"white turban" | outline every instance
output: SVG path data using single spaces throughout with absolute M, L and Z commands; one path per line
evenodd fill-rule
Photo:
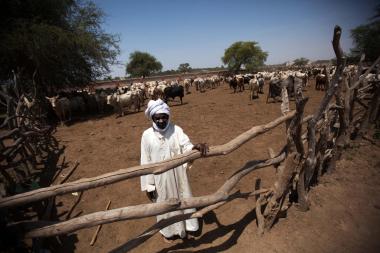
M 150 100 L 148 103 L 146 111 L 145 109 L 145 114 L 147 118 L 152 119 L 152 116 L 155 114 L 160 113 L 164 113 L 170 116 L 170 109 L 168 105 L 163 101 L 160 99 L 156 99 L 158 100 Z

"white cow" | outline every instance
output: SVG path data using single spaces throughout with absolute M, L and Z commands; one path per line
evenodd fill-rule
M 250 100 L 254 99 L 252 98 L 257 98 L 259 97 L 258 92 L 259 94 L 259 84 L 258 79 L 254 76 L 251 80 L 250 78 L 249 84 L 250 96 Z M 256 92 L 256 96 L 255 94 Z
M 64 123 L 67 119 L 71 120 L 70 100 L 69 99 L 65 97 L 59 98 L 59 95 L 52 97 L 46 97 L 46 98 L 50 103 L 54 111 L 59 119 L 61 123 L 62 126 Z
M 186 94 L 187 94 L 191 93 L 189 91 L 189 89 L 192 84 L 192 80 L 190 79 L 184 79 L 183 83 L 185 88 Z
M 113 107 L 118 111 L 119 115 L 120 116 L 124 116 L 124 111 L 125 109 L 129 109 L 133 106 L 136 111 L 140 111 L 140 100 L 137 94 L 131 91 L 126 92 L 128 93 L 123 94 L 119 94 L 115 93 L 107 96 L 107 104 L 111 105 Z
M 199 77 L 195 79 L 193 83 L 195 84 L 196 90 L 201 91 L 199 92 L 204 92 L 205 90 L 205 80 L 202 78 Z

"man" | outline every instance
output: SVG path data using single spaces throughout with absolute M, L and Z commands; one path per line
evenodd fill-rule
M 160 99 L 149 101 L 145 114 L 152 121 L 153 126 L 143 132 L 141 143 L 141 165 L 158 162 L 172 158 L 176 155 L 184 153 L 193 149 L 199 150 L 203 156 L 207 154 L 208 148 L 206 144 L 198 144 L 194 145 L 190 142 L 189 138 L 180 127 L 170 122 L 170 111 L 169 106 Z M 192 194 L 186 171 L 187 163 L 158 175 L 145 175 L 141 177 L 141 190 L 147 192 L 147 195 L 151 201 L 160 202 L 164 201 L 170 198 L 175 198 L 180 199 L 192 197 Z M 186 238 L 186 231 L 197 231 L 199 228 L 198 220 L 196 218 L 176 223 L 160 230 L 165 239 L 178 235 L 182 238 Z M 181 214 L 186 213 L 195 212 L 194 208 L 181 211 L 175 211 L 157 216 L 157 221 Z

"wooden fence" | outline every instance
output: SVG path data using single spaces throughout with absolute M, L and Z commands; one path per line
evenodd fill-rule
M 269 158 L 265 160 L 256 160 L 247 162 L 244 166 L 236 171 L 216 192 L 203 196 L 180 199 L 171 199 L 158 203 L 142 204 L 93 213 L 60 222 L 37 221 L 33 222 L 23 222 L 9 225 L 9 227 L 22 227 L 27 238 L 34 238 L 54 236 L 68 233 L 102 224 L 153 216 L 177 210 L 197 208 L 196 212 L 179 215 L 162 220 L 139 235 L 124 244 L 117 247 L 111 252 L 123 252 L 133 249 L 151 237 L 161 229 L 177 222 L 191 218 L 199 218 L 208 212 L 217 208 L 237 198 L 257 197 L 255 208 L 259 232 L 263 233 L 271 228 L 278 217 L 279 212 L 284 208 L 284 204 L 290 193 L 296 193 L 300 210 L 307 211 L 309 207 L 308 193 L 310 188 L 325 171 L 333 171 L 336 162 L 352 136 L 362 136 L 367 138 L 366 133 L 369 124 L 378 119 L 379 115 L 380 93 L 379 82 L 373 82 L 367 87 L 359 87 L 363 77 L 359 78 L 362 59 L 360 63 L 358 72 L 354 75 L 346 77 L 343 72 L 345 65 L 345 60 L 339 43 L 341 30 L 338 26 L 334 28 L 333 46 L 337 59 L 337 69 L 333 77 L 329 79 L 328 88 L 319 106 L 312 115 L 304 116 L 304 108 L 309 98 L 302 97 L 302 80 L 295 77 L 295 97 L 296 111 L 289 110 L 289 101 L 284 83 L 282 91 L 282 101 L 281 108 L 282 116 L 266 124 L 253 127 L 225 144 L 211 147 L 207 155 L 203 157 L 199 151 L 194 150 L 174 157 L 174 158 L 157 163 L 132 167 L 90 178 L 85 178 L 72 182 L 64 183 L 11 196 L 0 199 L 0 209 L 14 207 L 68 193 L 82 191 L 136 177 L 149 174 L 157 174 L 165 172 L 182 164 L 206 157 L 226 155 L 235 150 L 250 140 L 282 124 L 286 124 L 286 132 L 287 144 L 277 153 L 269 149 Z M 277 169 L 275 182 L 272 187 L 265 189 L 258 189 L 248 192 L 233 191 L 236 184 L 245 176 L 255 170 L 274 165 Z M 364 100 L 362 94 L 369 94 L 370 100 Z M 375 67 L 375 62 L 367 72 L 367 74 Z M 363 108 L 354 108 L 358 104 Z M 369 93 L 370 88 L 376 92 Z

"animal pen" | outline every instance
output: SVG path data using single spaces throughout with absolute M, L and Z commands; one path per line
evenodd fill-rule
M 206 157 L 227 155 L 254 138 L 265 133 L 282 124 L 286 124 L 286 132 L 287 144 L 279 151 L 268 150 L 270 159 L 249 161 L 232 175 L 228 179 L 216 192 L 203 196 L 180 199 L 172 199 L 159 203 L 143 204 L 97 212 L 57 222 L 49 219 L 55 196 L 87 190 L 143 175 L 163 173 L 182 164 L 203 158 L 199 151 L 194 150 L 158 163 L 132 167 L 93 177 L 65 183 L 70 172 L 57 184 L 21 193 L 14 189 L 18 182 L 13 175 L 19 173 L 17 165 L 21 164 L 26 178 L 29 170 L 36 169 L 39 163 L 52 159 L 60 152 L 56 140 L 52 137 L 50 128 L 40 122 L 25 96 L 1 93 L 2 99 L 7 102 L 7 117 L 1 127 L 8 129 L 1 137 L 1 172 L 3 191 L 0 201 L 0 211 L 6 218 L 3 222 L 7 229 L 19 231 L 20 238 L 41 238 L 70 233 L 82 229 L 123 220 L 137 219 L 190 208 L 197 208 L 197 212 L 178 215 L 159 222 L 126 243 L 115 248 L 112 252 L 126 252 L 143 243 L 164 227 L 191 218 L 201 218 L 207 213 L 235 199 L 255 197 L 255 209 L 259 234 L 270 230 L 281 211 L 286 210 L 290 193 L 295 196 L 298 208 L 306 212 L 310 206 L 308 195 L 311 186 L 317 183 L 320 176 L 326 172 L 332 172 L 343 150 L 349 145 L 350 139 L 360 137 L 370 139 L 366 133 L 368 126 L 379 119 L 380 91 L 379 80 L 360 88 L 361 80 L 379 63 L 380 58 L 361 76 L 363 56 L 359 64 L 359 69 L 355 75 L 344 76 L 345 61 L 340 44 L 341 29 L 337 26 L 334 30 L 332 43 L 337 60 L 337 69 L 328 84 L 323 98 L 319 106 L 312 115 L 304 115 L 304 107 L 308 100 L 302 93 L 302 80 L 295 77 L 295 110 L 291 110 L 285 84 L 283 83 L 281 111 L 283 115 L 266 124 L 253 127 L 225 144 L 211 147 Z M 248 192 L 234 191 L 234 188 L 242 178 L 253 171 L 272 166 L 277 170 L 275 183 L 269 188 L 260 188 L 259 182 L 252 182 L 253 190 Z M 19 207 L 25 208 L 33 202 L 43 203 L 44 213 L 39 221 L 12 221 L 12 213 Z M 6 188 L 13 189 L 11 194 L 7 193 Z

